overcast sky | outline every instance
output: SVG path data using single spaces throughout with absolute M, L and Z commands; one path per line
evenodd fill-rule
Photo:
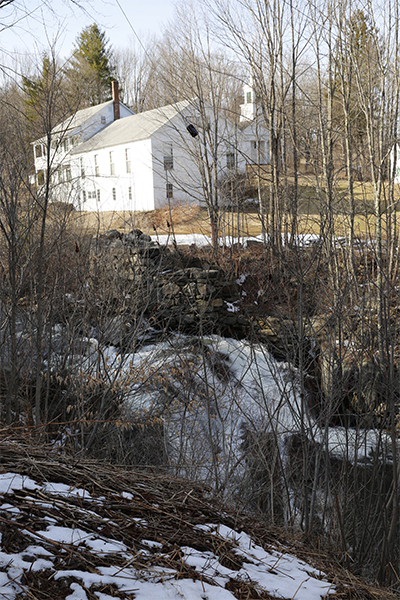
M 134 35 L 130 26 L 116 0 L 75 0 L 76 4 L 69 0 L 15 0 L 14 4 L 0 11 L 0 48 L 6 53 L 42 51 L 57 39 L 56 47 L 61 56 L 67 57 L 72 50 L 76 37 L 84 27 L 95 22 L 105 31 L 112 45 L 117 48 L 126 46 Z M 174 0 L 119 0 L 119 3 L 138 35 L 144 40 L 152 34 L 158 34 L 174 14 Z

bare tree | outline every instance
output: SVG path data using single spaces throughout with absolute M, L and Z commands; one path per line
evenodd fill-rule
M 156 39 L 150 39 L 143 44 L 132 39 L 130 47 L 114 50 L 115 75 L 121 86 L 121 98 L 124 103 L 131 108 L 136 114 L 159 106 L 153 97 L 154 76 L 153 75 L 154 66 L 153 61 L 156 62 L 153 53 L 153 47 L 156 43 Z
M 160 42 L 158 50 L 157 72 L 160 77 L 160 87 L 163 92 L 165 99 L 169 98 L 169 103 L 182 99 L 193 102 L 194 111 L 193 122 L 197 135 L 194 143 L 181 140 L 196 165 L 199 173 L 204 203 L 207 209 L 213 247 L 217 249 L 224 211 L 220 197 L 220 181 L 229 170 L 236 167 L 238 161 L 237 142 L 238 100 L 241 83 L 237 66 L 213 43 L 206 16 L 201 17 L 192 7 L 185 5 L 179 12 L 177 19 L 169 28 L 169 34 Z M 227 166 L 227 154 L 233 157 Z M 173 44 L 170 32 L 173 31 Z

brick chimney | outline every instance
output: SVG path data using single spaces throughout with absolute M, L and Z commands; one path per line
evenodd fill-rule
M 112 93 L 113 101 L 114 117 L 114 121 L 118 119 L 120 119 L 120 115 L 119 94 L 119 90 L 118 81 L 114 80 L 112 82 Z

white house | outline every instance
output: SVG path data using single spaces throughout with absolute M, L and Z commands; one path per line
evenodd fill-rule
M 251 76 L 249 84 L 244 84 L 243 89 L 244 102 L 240 107 L 241 111 L 240 116 L 240 124 L 243 134 L 241 147 L 241 151 L 245 159 L 246 164 L 259 165 L 264 165 L 269 164 L 270 160 L 269 133 L 264 126 L 259 104 L 257 101 Z
M 212 157 L 207 145 L 207 136 L 201 135 L 206 121 L 211 125 L 213 118 L 211 109 L 205 121 L 204 110 L 201 118 L 196 100 L 188 100 L 141 113 L 135 114 L 119 101 L 117 83 L 113 82 L 113 100 L 78 112 L 56 127 L 51 133 L 51 156 L 47 155 L 45 138 L 34 142 L 36 180 L 40 189 L 46 179 L 46 171 L 50 171 L 52 201 L 72 202 L 77 209 L 92 211 L 127 210 L 132 211 L 151 210 L 160 208 L 171 202 L 201 202 L 203 198 L 204 164 L 204 156 L 210 160 L 217 173 L 218 177 L 233 169 L 243 171 L 248 163 L 265 163 L 269 160 L 268 134 L 249 113 L 249 101 L 242 105 L 242 122 L 239 127 L 225 117 L 218 117 L 218 139 Z

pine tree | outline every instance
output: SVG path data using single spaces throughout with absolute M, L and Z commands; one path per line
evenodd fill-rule
M 55 57 L 46 53 L 44 53 L 38 66 L 36 72 L 22 77 L 22 107 L 27 123 L 28 139 L 37 139 L 42 136 L 54 126 L 58 122 L 64 119 L 66 115 L 71 112 L 64 90 L 64 83 L 63 72 L 59 68 Z
M 38 105 L 40 103 L 46 84 L 49 75 L 50 65 L 50 60 L 47 54 L 44 54 L 42 60 L 42 67 L 40 75 L 33 80 L 25 76 L 22 78 L 23 88 L 25 94 L 26 116 L 29 120 L 34 121 L 37 119 Z
M 112 53 L 105 32 L 100 30 L 97 24 L 94 24 L 85 28 L 79 35 L 76 42 L 76 48 L 68 69 L 67 74 L 70 84 L 70 93 L 79 99 L 80 106 L 93 106 L 106 101 L 111 98 L 111 83 L 113 76 Z

